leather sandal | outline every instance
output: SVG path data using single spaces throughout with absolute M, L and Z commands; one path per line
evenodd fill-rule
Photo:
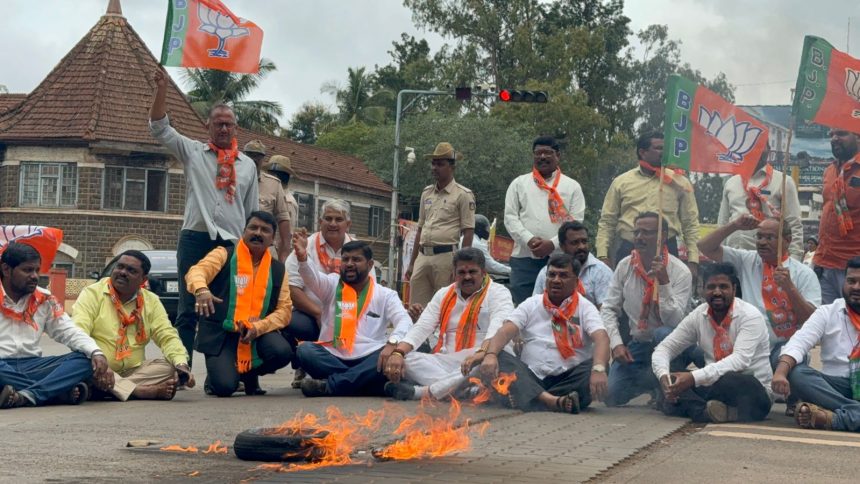
M 5 409 L 18 408 L 20 407 L 33 406 L 33 404 L 30 400 L 19 393 L 10 385 L 5 385 L 0 392 L 0 408 Z
M 798 402 L 796 407 L 795 418 L 798 425 L 803 428 L 823 430 L 832 430 L 832 421 L 834 413 L 819 406 L 806 402 Z M 804 408 L 808 411 L 810 420 L 808 424 L 801 424 L 800 419 L 800 415 L 804 412 Z
M 567 395 L 559 397 L 556 401 L 556 407 L 559 412 L 565 413 L 578 414 L 580 411 L 580 402 L 578 392 L 574 391 Z M 568 410 L 568 405 L 570 407 Z

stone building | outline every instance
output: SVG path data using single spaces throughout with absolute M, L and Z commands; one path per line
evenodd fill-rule
M 185 204 L 185 182 L 182 168 L 148 133 L 148 114 L 155 86 L 151 78 L 158 62 L 122 14 L 119 0 L 110 0 L 107 12 L 30 94 L 0 94 L 0 224 L 46 225 L 64 229 L 65 239 L 55 265 L 66 269 L 71 277 L 81 278 L 100 269 L 114 255 L 126 249 L 175 249 Z M 331 198 L 344 198 L 353 205 L 353 231 L 360 239 L 382 241 L 374 249 L 381 255 L 387 253 L 387 220 L 391 188 L 367 169 L 359 158 L 242 130 L 239 135 L 240 146 L 250 139 L 261 139 L 270 149 L 270 153 L 290 156 L 296 175 L 291 185 L 300 204 L 300 225 L 313 230 L 321 202 Z M 206 126 L 173 82 L 168 93 L 168 112 L 173 126 L 191 138 L 207 140 Z

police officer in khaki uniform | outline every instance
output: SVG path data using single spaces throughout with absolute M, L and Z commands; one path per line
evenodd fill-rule
M 288 205 L 286 195 L 279 179 L 262 170 L 263 162 L 266 155 L 266 148 L 260 140 L 253 140 L 244 145 L 243 152 L 254 161 L 257 167 L 259 188 L 259 209 L 269 213 L 274 216 L 278 224 L 276 243 L 277 254 L 279 261 L 284 262 L 289 254 L 291 243 L 291 216 Z
M 273 155 L 263 166 L 263 170 L 276 177 L 280 180 L 281 184 L 286 195 L 287 204 L 290 215 L 290 224 L 291 228 L 297 228 L 298 218 L 298 204 L 288 187 L 290 179 L 295 174 L 291 166 L 291 161 L 289 157 L 280 155 Z M 312 227 L 305 227 L 309 229 Z
M 455 161 L 462 158 L 461 153 L 456 152 L 450 143 L 440 142 L 432 153 L 424 157 L 432 159 L 431 172 L 437 183 L 425 188 L 422 193 L 419 210 L 418 229 L 409 267 L 405 275 L 410 282 L 410 304 L 426 305 L 437 291 L 451 283 L 453 252 L 459 248 L 461 234 L 463 247 L 471 247 L 475 223 L 475 200 L 472 191 L 454 181 Z

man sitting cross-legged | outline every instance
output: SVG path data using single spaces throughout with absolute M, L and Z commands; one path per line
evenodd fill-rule
M 706 301 L 695 309 L 657 346 L 652 356 L 652 368 L 661 385 L 664 396 L 663 411 L 666 415 L 685 416 L 697 422 L 759 421 L 766 417 L 772 405 L 771 390 L 772 373 L 769 361 L 769 348 L 766 324 L 762 315 L 754 306 L 736 297 L 737 279 L 733 266 L 725 263 L 717 263 L 705 268 L 704 287 Z M 704 353 L 705 367 L 692 371 L 670 372 L 670 361 L 690 346 L 697 344 Z
M 309 262 L 307 233 L 303 229 L 293 235 L 294 252 L 305 287 L 321 301 L 321 320 L 320 342 L 305 341 L 299 344 L 297 351 L 299 362 L 311 378 L 302 379 L 301 390 L 305 396 L 383 395 L 383 388 L 386 381 L 382 369 L 398 342 L 406 333 L 412 323 L 396 292 L 378 284 L 368 275 L 373 268 L 372 251 L 368 243 L 361 241 L 346 242 L 341 249 L 341 261 L 339 274 L 328 274 L 320 272 L 315 264 Z M 390 339 L 385 335 L 390 324 L 394 328 Z
M 288 364 L 292 356 L 291 347 L 279 331 L 290 323 L 291 307 L 290 291 L 284 265 L 272 256 L 269 250 L 276 230 L 276 221 L 270 213 L 255 210 L 248 218 L 242 237 L 235 248 L 215 248 L 187 272 L 186 282 L 196 299 L 195 307 L 201 318 L 195 343 L 195 348 L 206 356 L 207 380 L 209 392 L 220 397 L 230 397 L 242 381 L 247 395 L 261 395 L 265 393 L 259 386 L 259 376 L 274 372 Z
M 435 399 L 444 399 L 466 379 L 461 373 L 461 365 L 489 335 L 488 328 L 499 327 L 514 309 L 510 292 L 502 285 L 492 282 L 485 269 L 486 260 L 483 253 L 475 248 L 464 248 L 455 252 L 453 260 L 455 283 L 437 291 L 415 324 L 398 344 L 387 361 L 384 371 L 389 381 L 385 386 L 386 395 L 399 399 L 419 399 L 428 394 Z M 437 329 L 440 336 L 431 354 L 414 351 Z M 419 385 L 402 382 L 402 378 Z
M 0 256 L 0 409 L 41 405 L 57 401 L 72 404 L 82 403 L 88 397 L 88 387 L 84 382 L 92 376 L 97 380 L 105 379 L 109 365 L 95 341 L 78 328 L 63 310 L 62 305 L 46 291 L 37 286 L 41 261 L 40 253 L 31 246 L 11 241 Z M 39 342 L 44 332 L 59 343 L 69 347 L 73 352 L 58 356 L 43 357 Z
M 580 263 L 570 254 L 555 254 L 549 258 L 545 293 L 528 298 L 514 310 L 490 340 L 486 351 L 473 355 L 462 366 L 466 374 L 474 364 L 480 363 L 480 374 L 487 383 L 498 377 L 499 372 L 516 373 L 516 380 L 511 383 L 508 401 L 512 407 L 524 410 L 552 410 L 569 413 L 577 413 L 589 405 L 592 399 L 602 400 L 607 394 L 606 366 L 609 359 L 609 339 L 597 309 L 577 291 Z M 520 359 L 502 350 L 518 334 L 524 341 Z
M 146 255 L 137 250 L 127 250 L 119 256 L 109 277 L 85 288 L 79 296 L 73 308 L 73 321 L 85 332 L 94 339 L 108 359 L 110 370 L 104 383 L 94 382 L 97 389 L 111 394 L 119 400 L 138 399 L 170 400 L 174 397 L 178 382 L 177 371 L 188 387 L 194 387 L 194 379 L 188 364 L 188 356 L 176 329 L 171 325 L 166 312 L 157 295 L 142 287 L 152 266 Z M 145 348 L 151 339 L 164 353 L 165 359 L 145 360 Z
M 783 348 L 774 374 L 773 385 L 774 392 L 782 394 L 790 393 L 800 398 L 795 415 L 798 425 L 807 428 L 860 432 L 860 256 L 848 260 L 842 292 L 843 298 L 837 299 L 831 304 L 819 307 Z M 822 370 L 818 371 L 802 363 L 812 349 L 820 343 Z

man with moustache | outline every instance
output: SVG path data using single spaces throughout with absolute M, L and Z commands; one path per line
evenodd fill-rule
M 480 375 L 489 386 L 502 372 L 517 375 L 510 385 L 507 401 L 511 407 L 527 411 L 543 410 L 577 414 L 594 400 L 604 400 L 607 390 L 606 366 L 609 360 L 609 338 L 595 306 L 577 292 L 579 261 L 569 254 L 553 254 L 549 260 L 545 293 L 530 297 L 516 308 L 489 341 L 485 352 L 477 353 L 464 362 L 462 372 L 467 375 L 474 365 L 480 364 Z M 519 358 L 503 350 L 513 338 L 519 336 L 525 341 Z
M 860 254 L 860 163 L 857 158 L 859 134 L 834 128 L 830 133 L 832 152 L 836 160 L 824 171 L 822 196 L 824 200 L 819 227 L 819 244 L 812 262 L 816 267 L 821 268 L 822 304 L 830 304 L 841 295 L 845 274 L 844 268 L 848 260 Z
M 119 255 L 109 276 L 85 288 L 74 303 L 73 318 L 77 326 L 94 339 L 108 359 L 110 370 L 105 381 L 94 380 L 94 384 L 98 390 L 112 395 L 121 402 L 131 399 L 146 400 L 170 400 L 174 397 L 180 378 L 187 387 L 195 387 L 195 380 L 187 363 L 188 357 L 176 330 L 171 324 L 166 312 L 157 295 L 144 288 L 151 265 L 150 261 L 146 255 L 136 250 L 128 250 Z M 151 340 L 164 354 L 164 359 L 146 359 L 145 350 Z
M 0 261 L 0 409 L 35 406 L 51 403 L 66 403 L 75 405 L 85 402 L 89 393 L 85 381 L 92 377 L 97 381 L 107 381 L 108 363 L 95 341 L 77 327 L 64 311 L 61 304 L 47 291 L 38 287 L 41 256 L 35 248 L 20 242 L 11 242 L 4 247 Z M 44 333 L 73 352 L 57 356 L 43 356 L 39 341 Z
M 634 222 L 637 216 L 644 212 L 657 212 L 662 205 L 663 216 L 669 227 L 667 246 L 670 254 L 678 256 L 677 237 L 683 237 L 688 256 L 687 264 L 694 279 L 697 275 L 699 257 L 696 245 L 699 235 L 698 209 L 692 185 L 685 177 L 667 169 L 661 179 L 659 175 L 662 161 L 664 140 L 662 132 L 651 132 L 638 137 L 636 148 L 639 166 L 616 177 L 612 182 L 604 200 L 595 243 L 597 258 L 614 267 L 629 254 L 634 247 Z M 611 248 L 617 244 L 617 249 L 614 255 L 610 253 Z M 660 183 L 664 184 L 660 201 Z
M 508 187 L 505 198 L 505 226 L 515 243 L 510 262 L 511 270 L 510 287 L 515 305 L 532 296 L 538 274 L 546 266 L 549 255 L 560 252 L 560 245 L 557 235 L 558 229 L 564 222 L 584 219 L 586 206 L 582 189 L 578 182 L 563 174 L 559 166 L 560 158 L 560 144 L 552 137 L 542 136 L 535 139 L 532 146 L 533 164 L 531 172 L 515 178 Z
M 609 286 L 608 294 L 601 308 L 601 317 L 609 335 L 613 361 L 609 376 L 607 406 L 623 405 L 642 393 L 654 393 L 659 384 L 650 372 L 652 353 L 657 344 L 667 336 L 686 314 L 692 290 L 692 276 L 688 268 L 681 260 L 670 254 L 667 246 L 668 222 L 663 218 L 662 240 L 658 241 L 658 213 L 646 212 L 637 216 L 633 223 L 634 251 L 618 263 Z M 677 367 L 685 367 L 688 362 L 696 359 L 692 349 L 672 364 Z M 622 321 L 625 317 L 629 322 L 630 340 L 627 344 L 622 334 Z
M 581 294 L 587 298 L 600 310 L 607 293 L 614 272 L 604 263 L 600 261 L 590 252 L 589 235 L 588 229 L 581 222 L 573 221 L 562 224 L 558 231 L 558 238 L 560 246 L 563 252 L 574 256 L 581 263 L 581 269 L 578 276 L 581 286 Z M 545 288 L 547 268 L 545 266 L 538 275 L 534 290 L 533 295 L 543 294 Z
M 484 352 L 489 344 L 487 340 L 514 309 L 510 293 L 505 287 L 492 281 L 485 268 L 486 260 L 483 252 L 473 247 L 458 250 L 454 255 L 453 271 L 456 282 L 438 291 L 402 340 L 398 342 L 387 362 L 384 371 L 389 381 L 384 388 L 387 395 L 399 400 L 420 399 L 426 396 L 436 399 L 444 399 L 466 379 L 461 373 L 461 366 L 466 359 L 477 352 Z M 438 332 L 439 338 L 430 354 L 416 351 L 434 332 Z M 418 384 L 407 383 L 401 379 Z
M 420 197 L 418 228 L 406 277 L 410 283 L 410 304 L 426 305 L 438 289 L 449 285 L 451 280 L 451 264 L 452 254 L 459 246 L 470 247 L 473 239 L 475 222 L 475 199 L 472 191 L 454 181 L 455 161 L 462 158 L 461 153 L 455 151 L 451 143 L 441 142 L 436 147 L 433 153 L 425 156 L 431 159 L 431 172 L 436 182 L 432 185 L 425 187 Z
M 206 124 L 209 134 L 208 142 L 193 140 L 180 134 L 171 126 L 167 113 L 167 87 L 169 78 L 163 67 L 157 66 L 154 76 L 156 90 L 150 112 L 150 133 L 182 165 L 185 178 L 186 190 L 184 219 L 178 242 L 177 255 L 178 277 L 183 282 L 190 268 L 216 247 L 232 247 L 242 235 L 245 221 L 251 212 L 259 209 L 257 171 L 253 161 L 238 150 L 236 135 L 237 123 L 233 109 L 224 104 L 216 104 L 210 110 Z M 195 299 L 189 288 L 181 284 L 178 311 L 174 325 L 177 329 L 189 356 L 191 366 L 198 318 L 194 307 Z
M 386 378 L 382 371 L 396 346 L 412 325 L 412 321 L 395 291 L 377 284 L 369 275 L 373 268 L 372 251 L 368 243 L 361 241 L 346 242 L 341 249 L 341 262 L 338 274 L 321 272 L 309 261 L 307 233 L 302 230 L 293 235 L 293 249 L 305 287 L 321 301 L 321 328 L 318 342 L 305 341 L 299 344 L 297 352 L 300 364 L 310 377 L 302 380 L 301 389 L 305 397 L 371 395 L 383 395 Z M 386 336 L 388 325 L 393 327 L 392 335 Z
M 843 297 L 830 304 L 819 307 L 783 348 L 773 379 L 773 391 L 780 394 L 791 393 L 800 399 L 795 416 L 798 426 L 805 428 L 856 432 L 860 431 L 860 256 L 850 259 L 847 263 L 842 291 Z M 820 345 L 822 367 L 821 371 L 812 368 L 803 362 L 814 347 Z
M 767 217 L 761 221 L 748 214 L 741 214 L 738 218 L 712 232 L 698 243 L 700 252 L 714 261 L 730 263 L 734 266 L 739 276 L 741 290 L 744 300 L 757 308 L 766 319 L 771 347 L 771 364 L 775 368 L 783 345 L 804 323 L 821 303 L 821 288 L 817 277 L 811 269 L 789 255 L 788 251 L 794 231 L 788 224 L 783 225 L 783 232 L 779 235 L 779 220 Z M 755 231 L 756 251 L 726 247 L 720 243 L 738 231 Z M 778 260 L 778 240 L 781 236 L 783 243 L 783 258 Z
M 653 373 L 659 379 L 664 398 L 662 408 L 664 415 L 689 417 L 694 422 L 725 423 L 735 421 L 759 421 L 766 418 L 772 405 L 771 381 L 773 375 L 769 361 L 769 347 L 766 327 L 762 314 L 753 306 L 734 296 L 737 288 L 735 270 L 729 263 L 714 263 L 706 269 L 703 283 L 706 302 L 695 309 L 657 346 L 652 356 Z M 697 345 L 704 352 L 705 366 L 693 371 L 670 371 L 670 361 L 692 345 Z
M 195 308 L 201 318 L 195 348 L 206 356 L 207 380 L 207 392 L 220 397 L 230 397 L 238 388 L 240 382 L 244 383 L 246 395 L 262 395 L 266 392 L 259 387 L 259 376 L 274 372 L 288 364 L 292 357 L 291 347 L 279 331 L 290 323 L 292 305 L 287 275 L 283 264 L 271 256 L 270 250 L 277 224 L 270 213 L 256 210 L 249 216 L 241 239 L 235 248 L 216 247 L 186 274 L 186 283 L 195 296 Z

